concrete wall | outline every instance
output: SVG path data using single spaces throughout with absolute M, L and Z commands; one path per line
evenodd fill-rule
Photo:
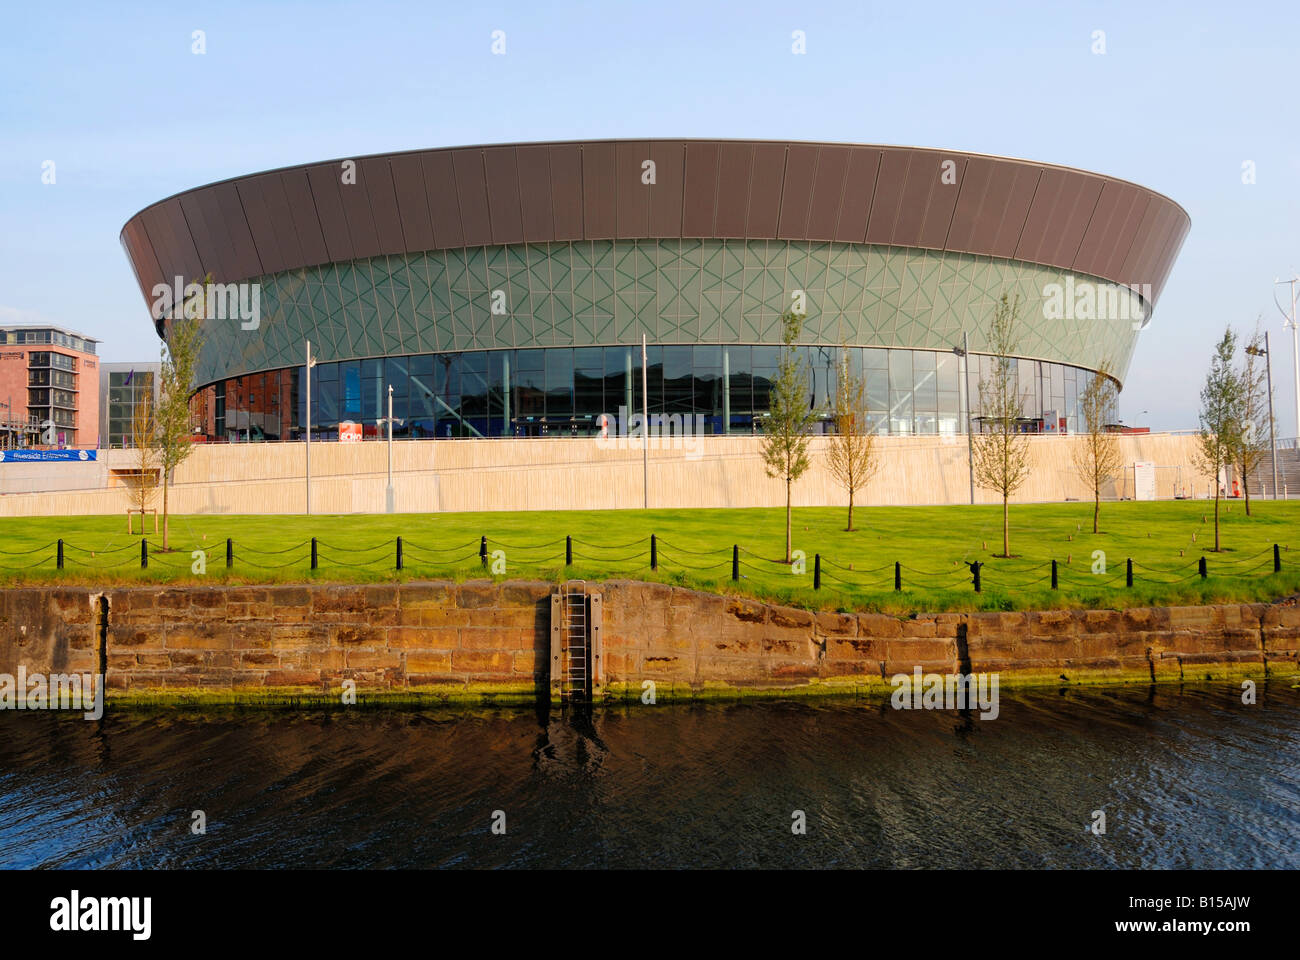
M 758 691 L 845 692 L 880 686 L 898 672 L 999 672 L 1005 682 L 1197 680 L 1242 675 L 1295 676 L 1300 645 L 1300 606 L 1253 604 L 1127 610 L 919 614 L 910 618 L 861 613 L 817 613 L 657 584 L 613 580 L 602 585 L 605 695 L 639 697 L 645 680 L 655 681 L 658 696 L 690 697 Z M 360 698 L 394 694 L 463 699 L 502 697 L 530 700 L 547 695 L 551 584 L 519 581 L 361 585 L 112 589 L 102 650 L 109 698 L 208 697 L 269 701 L 304 695 L 339 701 L 345 679 L 354 681 Z M 0 672 L 92 671 L 100 660 L 98 594 L 91 591 L 18 589 L 0 592 Z
M 95 461 L 39 462 L 0 462 L 0 516 L 6 504 L 23 502 L 13 495 L 34 493 L 47 495 L 35 498 L 32 502 L 53 504 L 61 499 L 60 494 L 69 491 L 107 492 L 111 486 L 111 472 L 112 468 L 131 469 L 129 451 L 99 450 Z M 105 500 L 115 502 L 110 494 Z
M 396 505 L 398 512 L 639 508 L 643 502 L 642 451 L 634 440 L 621 449 L 601 449 L 594 438 L 579 439 L 403 441 L 393 443 Z M 305 506 L 305 449 L 301 443 L 200 445 L 176 473 L 170 504 L 177 514 L 302 513 Z M 783 506 L 783 485 L 765 476 L 758 437 L 697 437 L 697 449 L 651 449 L 649 467 L 650 505 L 654 507 Z M 112 469 L 132 467 L 131 451 L 103 451 L 99 464 L 0 464 L 0 516 L 64 515 L 122 513 L 129 503 L 127 488 L 113 485 Z M 882 468 L 856 502 L 883 505 L 966 503 L 970 498 L 965 438 L 880 438 Z M 313 511 L 321 514 L 383 512 L 385 503 L 386 444 L 380 442 L 311 444 Z M 1147 434 L 1119 438 L 1127 477 L 1109 486 L 1107 496 L 1132 495 L 1132 462 L 1148 460 L 1157 463 L 1158 497 L 1171 498 L 1177 493 L 1206 496 L 1209 481 L 1192 466 L 1195 438 L 1181 435 Z M 1016 497 L 1017 502 L 1037 502 L 1089 497 L 1072 468 L 1072 452 L 1081 442 L 1078 437 L 1031 437 L 1032 476 Z M 813 468 L 794 486 L 795 505 L 843 505 L 847 497 L 825 468 L 825 437 L 812 443 Z M 977 490 L 977 501 L 996 502 L 991 491 Z M 28 493 L 36 489 L 59 492 L 55 495 Z

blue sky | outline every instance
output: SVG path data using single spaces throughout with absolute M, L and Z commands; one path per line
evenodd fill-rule
M 1293 3 L 736 3 L 243 3 L 7 4 L 0 25 L 0 322 L 52 322 L 99 337 L 106 360 L 156 359 L 157 345 L 117 235 L 131 214 L 166 195 L 211 181 L 283 165 L 394 150 L 480 143 L 608 137 L 738 137 L 903 144 L 982 152 L 1063 164 L 1131 180 L 1167 194 L 1189 211 L 1193 227 L 1149 329 L 1142 334 L 1120 407 L 1124 419 L 1161 429 L 1194 427 L 1198 389 L 1214 342 L 1227 322 L 1247 331 L 1261 314 L 1273 337 L 1279 436 L 1296 436 L 1290 338 L 1273 303 L 1273 280 L 1300 269 L 1300 5 Z M 490 54 L 492 30 L 506 31 L 506 56 Z M 792 30 L 807 34 L 807 55 L 790 54 Z M 192 31 L 205 30 L 207 54 L 191 54 Z M 56 184 L 41 184 L 45 160 L 55 160 Z M 1105 31 L 1106 54 L 1092 53 L 1095 30 Z M 1241 182 L 1245 161 L 1255 163 L 1256 183 Z

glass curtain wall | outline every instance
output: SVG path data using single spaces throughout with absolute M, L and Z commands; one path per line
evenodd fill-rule
M 649 345 L 643 375 L 641 346 L 565 347 L 430 354 L 317 364 L 312 370 L 312 437 L 336 439 L 340 422 L 359 423 L 366 438 L 385 435 L 376 422 L 385 415 L 391 384 L 396 437 L 439 438 L 589 436 L 600 432 L 602 413 L 613 428 L 645 407 L 674 428 L 679 418 L 697 417 L 698 428 L 709 435 L 761 433 L 780 359 L 778 345 Z M 965 364 L 951 352 L 852 347 L 799 346 L 794 349 L 808 373 L 810 409 L 818 410 L 817 432 L 833 430 L 830 414 L 842 362 L 864 379 L 869 422 L 878 433 L 903 436 L 943 436 L 963 433 Z M 209 386 L 216 427 L 213 439 L 252 441 L 302 438 L 306 398 L 301 367 L 234 378 Z M 1089 371 L 1035 360 L 1014 359 L 1010 367 L 1024 406 L 1023 430 L 1037 430 L 1045 411 L 1065 420 L 1068 432 L 1079 430 L 1079 400 L 1092 375 Z M 975 354 L 969 359 L 970 409 L 980 416 L 980 380 L 992 376 L 995 358 Z

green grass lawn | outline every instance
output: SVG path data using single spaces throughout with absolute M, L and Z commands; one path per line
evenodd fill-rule
M 488 551 L 504 551 L 505 578 L 646 579 L 818 608 L 905 613 L 918 610 L 1021 609 L 1272 600 L 1300 590 L 1300 536 L 1300 502 L 1254 502 L 1250 518 L 1239 501 L 1223 507 L 1222 553 L 1213 552 L 1213 503 L 1185 501 L 1103 504 L 1101 534 L 1090 534 L 1091 504 L 1079 503 L 1013 506 L 1011 513 L 1013 559 L 995 558 L 1001 550 L 1001 511 L 999 506 L 890 507 L 860 508 L 855 515 L 858 531 L 847 533 L 843 508 L 802 508 L 794 512 L 794 547 L 806 554 L 806 572 L 798 575 L 783 563 L 785 512 L 779 509 L 719 509 L 316 516 L 176 516 L 171 521 L 171 552 L 161 552 L 161 536 L 149 532 L 150 567 L 140 570 L 140 533 L 127 535 L 123 516 L 0 519 L 0 581 L 8 585 L 56 582 L 103 586 L 140 582 L 363 582 L 485 576 L 478 558 L 479 537 L 488 536 Z M 966 562 L 983 561 L 981 594 L 975 594 Z M 731 581 L 732 545 L 741 547 L 741 580 Z M 649 536 L 658 536 L 658 570 L 649 569 Z M 814 554 L 822 554 L 822 589 L 813 590 Z M 394 539 L 404 541 L 404 570 L 394 570 Z M 65 540 L 65 570 L 55 570 L 55 540 Z M 206 574 L 193 574 L 194 550 L 206 552 Z M 1282 573 L 1272 574 L 1272 544 L 1282 546 Z M 1050 560 L 1059 560 L 1060 590 L 1050 590 Z M 311 571 L 309 540 L 318 537 L 319 569 Z M 574 564 L 564 567 L 565 536 L 573 536 Z M 1106 571 L 1093 573 L 1093 551 L 1105 551 Z M 1134 560 L 1135 586 L 1125 585 L 1125 559 Z M 225 540 L 234 539 L 234 567 L 225 566 Z M 1201 555 L 1208 557 L 1209 578 L 1201 580 L 1196 567 Z M 902 591 L 894 591 L 894 562 L 902 563 Z

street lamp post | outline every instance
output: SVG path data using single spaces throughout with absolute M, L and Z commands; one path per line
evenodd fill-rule
M 643 508 L 648 510 L 648 460 L 649 438 L 648 396 L 647 347 L 646 337 L 643 333 L 641 353 L 642 363 L 643 425 Z
M 311 432 L 311 369 L 317 363 L 311 353 L 310 341 L 306 340 L 306 370 L 305 374 L 306 384 L 305 420 L 306 458 L 306 514 L 311 515 L 311 461 L 310 454 Z
M 394 423 L 401 424 L 405 421 L 393 417 L 393 388 L 390 383 L 387 390 L 387 416 L 379 420 L 379 424 L 387 424 L 387 476 L 386 499 L 386 512 L 395 513 L 395 496 L 392 472 L 392 452 L 393 430 Z
M 1266 362 L 1266 378 L 1269 407 L 1269 418 L 1273 495 L 1274 500 L 1278 499 L 1278 479 L 1276 453 L 1276 443 L 1272 380 L 1271 375 L 1271 351 L 1269 341 L 1269 333 L 1264 331 L 1265 344 L 1262 350 L 1253 346 L 1246 346 L 1246 353 L 1256 356 L 1264 355 Z
M 964 366 L 965 397 L 964 404 L 966 411 L 966 422 L 965 427 L 968 440 L 968 465 L 970 496 L 970 504 L 975 504 L 975 488 L 973 468 L 973 436 L 972 432 L 973 414 L 970 404 L 970 380 L 968 334 L 963 329 L 963 336 L 962 347 L 953 347 L 953 352 L 962 359 Z
M 1296 285 L 1300 282 L 1300 277 L 1293 276 L 1290 280 L 1275 280 L 1275 287 L 1284 283 L 1289 285 L 1291 294 L 1291 310 L 1289 316 L 1276 299 L 1275 291 L 1275 302 L 1285 318 L 1284 328 L 1289 328 L 1292 334 L 1293 346 L 1293 367 L 1295 382 L 1296 435 L 1300 437 L 1300 320 L 1298 320 L 1296 311 L 1297 297 Z

